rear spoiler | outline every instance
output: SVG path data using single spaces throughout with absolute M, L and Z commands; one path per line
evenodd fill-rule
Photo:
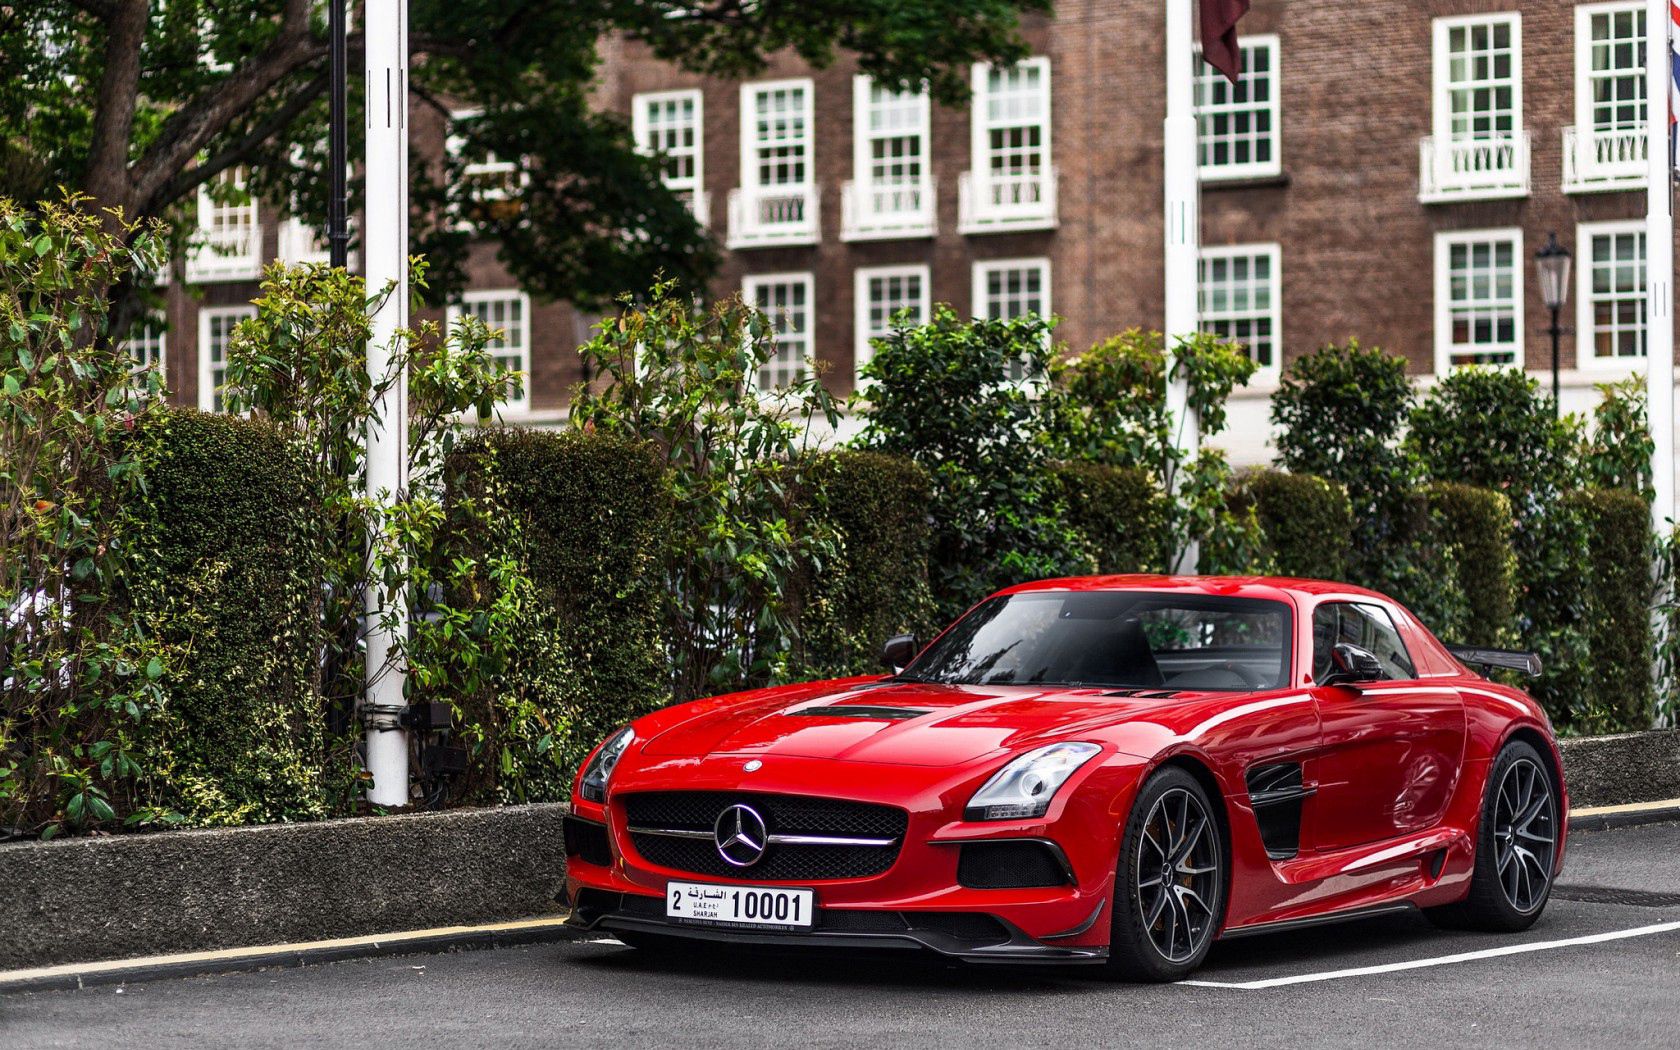
M 1542 671 L 1541 659 L 1535 652 L 1457 645 L 1446 645 L 1447 650 L 1462 663 L 1487 669 L 1498 668 L 1517 671 L 1531 677 L 1538 677 Z

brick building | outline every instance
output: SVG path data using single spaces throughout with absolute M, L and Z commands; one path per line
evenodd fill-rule
M 1550 338 L 1532 257 L 1551 232 L 1576 255 L 1562 350 L 1566 409 L 1590 405 L 1593 384 L 1643 370 L 1643 14 L 1640 2 L 1569 3 L 1564 0 L 1258 0 L 1241 25 L 1246 74 L 1235 89 L 1201 66 L 1202 326 L 1245 341 L 1262 367 L 1250 390 L 1240 393 L 1224 443 L 1237 463 L 1267 458 L 1266 402 L 1284 360 L 1350 336 L 1404 355 L 1419 376 L 1471 361 L 1550 370 Z M 1057 313 L 1060 337 L 1076 349 L 1132 325 L 1161 326 L 1163 17 L 1158 0 L 1063 0 L 1054 19 L 1030 19 L 1024 30 L 1033 57 L 1011 69 L 973 68 L 973 103 L 956 109 L 881 90 L 843 63 L 822 71 L 785 56 L 745 83 L 696 76 L 663 64 L 634 42 L 604 41 L 598 104 L 628 117 L 642 146 L 665 155 L 667 176 L 726 250 L 714 293 L 741 291 L 782 318 L 784 355 L 761 380 L 781 382 L 810 354 L 835 392 L 849 391 L 869 341 L 894 311 L 943 301 L 972 314 Z M 516 333 L 507 357 L 534 371 L 530 400 L 510 418 L 557 419 L 579 370 L 572 349 L 588 324 L 562 305 L 533 304 L 507 282 L 484 245 L 467 303 Z M 213 363 L 220 311 L 250 295 L 250 284 L 208 283 L 203 308 L 178 303 L 172 326 L 195 343 L 197 370 L 171 362 L 171 383 L 190 401 Z M 265 254 L 288 244 L 285 223 L 261 226 Z

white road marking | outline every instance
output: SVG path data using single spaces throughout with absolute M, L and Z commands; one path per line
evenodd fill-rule
M 1178 983 L 1195 986 L 1255 990 L 1298 984 L 1372 975 L 1475 961 L 1485 959 L 1652 935 L 1680 930 L 1680 920 L 1630 929 L 1557 940 L 1527 943 L 1431 958 L 1317 973 L 1239 982 L 1224 982 L 1208 980 L 1186 980 Z

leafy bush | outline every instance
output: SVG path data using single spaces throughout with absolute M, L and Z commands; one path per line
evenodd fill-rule
M 1188 409 L 1199 422 L 1204 445 L 1195 461 L 1186 461 L 1175 437 L 1176 422 L 1167 404 L 1168 358 L 1161 333 L 1132 329 L 1095 345 L 1083 355 L 1052 365 L 1053 388 L 1045 403 L 1051 420 L 1048 441 L 1057 458 L 1145 470 L 1169 497 L 1159 563 L 1170 568 L 1193 543 L 1202 545 L 1200 567 L 1203 572 L 1228 571 L 1253 561 L 1260 541 L 1258 525 L 1250 512 L 1233 512 L 1226 498 L 1231 472 L 1223 454 L 1209 441 L 1225 427 L 1225 405 L 1233 388 L 1246 383 L 1257 367 L 1242 346 L 1202 333 L 1178 341 L 1170 365 L 1187 386 Z
M 1616 732 L 1649 729 L 1653 722 L 1651 600 L 1649 506 L 1639 494 L 1622 489 L 1587 489 L 1572 497 L 1581 506 L 1589 539 L 1585 630 L 1591 663 L 1592 705 L 1576 727 L 1587 732 Z
M 1452 643 L 1500 647 L 1515 644 L 1516 559 L 1512 546 L 1512 515 L 1509 501 L 1499 491 L 1439 481 L 1421 491 L 1429 515 L 1433 549 L 1450 561 L 1450 571 L 1439 572 L 1442 583 L 1453 588 L 1461 598 L 1462 617 L 1429 625 Z
M 1596 488 L 1626 490 L 1640 495 L 1649 503 L 1654 497 L 1650 470 L 1654 446 L 1649 427 L 1644 379 L 1638 377 L 1618 382 L 1597 384 L 1602 399 L 1595 407 L 1591 439 L 1584 452 L 1584 471 L 1586 482 Z
M 810 464 L 800 502 L 800 526 L 833 535 L 837 548 L 832 555 L 809 566 L 799 584 L 801 672 L 808 677 L 835 677 L 877 671 L 880 645 L 897 633 L 915 633 L 925 640 L 934 626 L 927 568 L 932 537 L 927 511 L 932 489 L 926 470 L 906 459 L 874 452 L 843 450 L 817 455 Z
M 154 786 L 163 772 L 146 744 L 165 700 L 160 682 L 171 655 L 150 639 L 120 599 L 121 577 L 135 525 L 131 499 L 143 488 L 144 449 L 128 436 L 154 407 L 160 383 L 156 373 L 133 376 L 131 359 L 107 328 L 107 291 L 132 271 L 154 271 L 162 257 L 159 228 L 137 228 L 114 214 L 97 215 L 86 199 L 71 197 L 30 210 L 0 198 L 0 441 L 0 833 L 43 834 L 159 819 Z
M 1283 575 L 1334 580 L 1345 580 L 1353 538 L 1352 512 L 1345 490 L 1321 478 L 1272 470 L 1251 470 L 1239 474 L 1231 497 L 1235 504 L 1252 508 L 1264 536 L 1264 566 Z
M 1581 585 L 1588 573 L 1588 539 L 1581 506 L 1565 497 L 1578 486 L 1581 442 L 1577 420 L 1556 418 L 1551 400 L 1541 395 L 1536 381 L 1515 370 L 1463 368 L 1444 375 L 1412 414 L 1407 443 L 1427 480 L 1459 482 L 1500 491 L 1510 500 L 1514 520 L 1513 545 L 1517 560 L 1519 640 L 1544 656 L 1546 671 L 1533 688 L 1559 727 L 1573 727 L 1586 717 L 1591 705 L 1588 641 L 1582 626 L 1587 620 L 1586 595 Z
M 452 522 L 493 524 L 457 533 L 450 555 L 477 567 L 454 578 L 448 603 L 468 622 L 486 617 L 501 622 L 503 658 L 481 665 L 469 682 L 439 680 L 440 698 L 452 698 L 459 709 L 459 734 L 473 762 L 459 796 L 472 801 L 528 802 L 565 800 L 576 765 L 608 731 L 670 700 L 671 674 L 665 662 L 667 599 L 662 559 L 672 510 L 660 462 L 648 446 L 610 435 L 496 428 L 473 435 L 451 455 L 447 475 Z
M 576 390 L 570 415 L 574 426 L 653 447 L 671 486 L 673 511 L 660 536 L 668 599 L 666 637 L 679 701 L 789 678 L 798 625 L 789 597 L 803 564 L 832 555 L 832 537 L 793 527 L 790 502 L 799 487 L 816 426 L 835 426 L 838 411 L 820 383 L 806 370 L 791 386 L 773 392 L 759 389 L 759 374 L 777 352 L 772 319 L 733 298 L 702 314 L 670 284 L 658 284 L 643 308 L 627 304 L 620 316 L 603 322 L 579 354 L 596 383 Z
M 858 446 L 909 458 L 927 470 L 932 480 L 933 549 L 931 576 L 936 618 L 945 622 L 997 588 L 1030 579 L 1088 572 L 1094 568 L 1079 534 L 1068 524 L 1047 470 L 1046 402 L 1037 395 L 1052 357 L 1049 324 L 1035 317 L 965 321 L 941 303 L 929 323 L 918 327 L 896 327 L 876 345 L 876 352 L 863 371 L 870 408 Z
M 1165 571 L 1163 556 L 1167 523 L 1166 500 L 1149 474 L 1141 470 L 1086 462 L 1061 462 L 1050 467 L 1069 523 L 1082 535 L 1094 558 L 1098 573 L 1129 573 Z
M 1407 519 L 1406 503 L 1411 486 L 1411 472 L 1399 445 L 1400 434 L 1414 401 L 1404 358 L 1351 341 L 1344 345 L 1328 345 L 1288 363 L 1272 402 L 1271 419 L 1277 429 L 1278 464 L 1293 474 L 1316 475 L 1345 488 L 1355 524 L 1348 573 L 1352 581 L 1386 590 L 1398 586 L 1411 569 L 1404 559 L 1405 538 L 1399 529 Z
M 316 683 L 320 638 L 320 555 L 308 515 L 311 504 L 305 460 L 278 427 L 264 421 L 179 410 L 159 415 L 143 428 L 142 441 L 151 446 L 143 529 L 137 532 L 126 583 L 136 611 L 153 635 L 178 655 L 161 679 L 169 699 L 159 738 L 169 758 L 164 787 L 167 804 L 197 825 L 255 823 L 320 818 L 328 813 L 326 717 Z M 339 798 L 347 793 L 348 761 L 334 764 Z

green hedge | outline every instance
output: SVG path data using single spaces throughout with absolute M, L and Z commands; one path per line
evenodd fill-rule
M 325 815 L 326 724 L 316 682 L 319 641 L 319 560 L 312 552 L 305 466 L 280 430 L 262 421 L 190 411 L 168 411 L 155 416 L 141 436 L 153 461 L 147 472 L 148 495 L 128 580 L 129 597 L 143 621 L 176 655 L 167 675 L 168 709 L 160 731 L 168 768 L 157 779 L 170 793 L 165 802 L 195 824 L 242 824 L 318 818 Z
M 1082 462 L 1063 462 L 1051 467 L 1058 497 L 1066 508 L 1066 519 L 1087 542 L 1100 573 L 1129 573 L 1158 571 L 1166 540 L 1167 517 L 1165 499 L 1146 471 Z
M 1498 491 L 1451 483 L 1437 483 L 1425 487 L 1421 492 L 1434 536 L 1434 549 L 1449 551 L 1450 571 L 1440 573 L 1441 581 L 1453 587 L 1461 598 L 1462 617 L 1446 640 L 1456 643 L 1499 647 L 1514 644 L 1516 600 L 1515 579 L 1516 561 L 1512 546 L 1512 511 L 1508 499 Z
M 799 630 L 802 653 L 798 663 L 803 674 L 812 678 L 876 672 L 881 644 L 893 634 L 911 632 L 926 639 L 934 626 L 928 572 L 932 535 L 929 517 L 931 482 L 926 470 L 907 458 L 869 451 L 838 451 L 813 457 L 796 517 L 802 527 L 833 530 L 840 554 L 827 564 L 811 566 L 798 585 Z
M 1252 507 L 1263 532 L 1270 565 L 1281 575 L 1344 581 L 1349 568 L 1354 530 L 1351 505 L 1344 489 L 1321 478 L 1266 469 L 1244 471 L 1238 478 L 1230 501 L 1234 511 Z
M 1585 519 L 1588 541 L 1589 584 L 1585 603 L 1588 613 L 1584 624 L 1591 664 L 1592 702 L 1584 730 L 1601 732 L 1645 729 L 1651 727 L 1654 711 L 1651 671 L 1653 648 L 1650 614 L 1653 587 L 1649 568 L 1651 553 L 1649 506 L 1641 496 L 1623 489 L 1588 489 L 1573 496 Z
M 474 762 L 460 794 L 478 801 L 528 802 L 565 800 L 575 766 L 610 730 L 670 700 L 670 683 L 663 643 L 670 609 L 658 557 L 659 537 L 670 506 L 661 466 L 649 448 L 603 435 L 506 428 L 480 431 L 454 452 L 448 468 L 448 500 L 457 519 L 462 500 L 483 501 L 498 526 L 492 537 L 479 530 L 474 541 L 501 549 L 478 549 L 488 562 L 505 561 L 531 580 L 531 602 L 518 619 L 514 659 L 482 694 L 454 697 Z

